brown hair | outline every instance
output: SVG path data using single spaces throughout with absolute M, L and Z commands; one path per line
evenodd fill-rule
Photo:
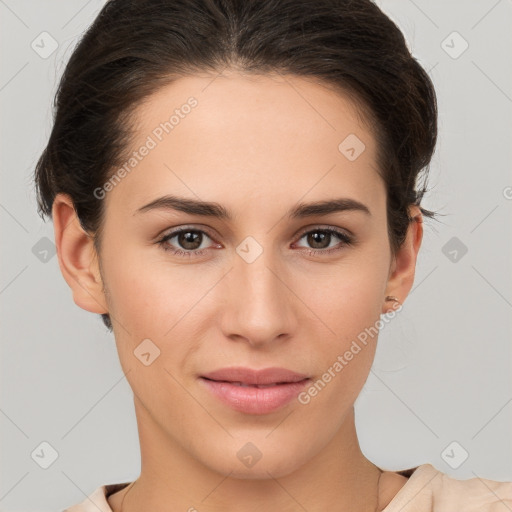
M 276 72 L 314 78 L 348 95 L 357 105 L 376 137 L 378 150 L 378 171 L 386 185 L 388 229 L 391 250 L 393 254 L 402 246 L 410 221 L 408 206 L 419 205 L 426 190 L 425 184 L 437 137 L 437 103 L 434 87 L 428 75 L 411 54 L 399 29 L 371 0 L 109 0 L 73 51 L 59 84 L 54 103 L 54 124 L 48 143 L 37 163 L 35 173 L 39 215 L 50 216 L 55 195 L 63 191 L 71 197 L 82 228 L 93 237 L 96 250 L 100 251 L 104 209 L 102 201 L 92 192 L 107 181 L 126 158 L 131 136 L 130 116 L 143 99 L 178 78 L 200 72 L 217 73 L 227 67 L 249 73 L 262 74 Z M 417 190 L 417 178 L 423 169 L 425 178 L 423 187 Z M 419 206 L 423 215 L 433 219 L 436 214 Z M 109 314 L 103 314 L 103 322 L 112 331 Z

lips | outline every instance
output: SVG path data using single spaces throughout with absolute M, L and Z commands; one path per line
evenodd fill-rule
M 241 382 L 237 382 L 221 381 L 224 382 L 228 382 L 233 385 L 236 385 L 242 387 L 254 387 L 260 389 L 264 388 L 273 387 L 276 385 L 282 385 L 285 383 L 275 383 L 263 385 L 247 384 Z
M 309 378 L 308 375 L 299 373 L 283 368 L 267 368 L 259 370 L 241 367 L 229 367 L 213 371 L 200 376 L 203 378 L 214 381 L 230 383 L 242 387 L 253 387 L 262 388 L 274 386 L 281 384 L 300 382 Z
M 268 368 L 260 370 L 238 367 L 232 367 L 218 370 L 200 376 L 201 386 L 223 403 L 236 411 L 247 414 L 262 415 L 276 412 L 286 405 L 291 403 L 304 388 L 312 378 L 305 375 L 282 368 Z

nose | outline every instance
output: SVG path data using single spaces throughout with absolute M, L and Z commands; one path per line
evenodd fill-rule
M 243 340 L 253 346 L 261 348 L 274 345 L 278 340 L 284 341 L 292 335 L 296 327 L 297 321 L 297 300 L 287 280 L 287 272 L 270 250 L 263 252 L 255 261 L 249 262 L 235 254 L 232 270 L 227 274 L 222 292 L 224 296 L 221 322 L 224 335 L 233 340 Z

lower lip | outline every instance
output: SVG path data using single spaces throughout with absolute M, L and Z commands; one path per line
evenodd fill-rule
M 309 378 L 299 382 L 282 384 L 277 384 L 273 386 L 262 388 L 238 386 L 227 382 L 221 382 L 200 378 L 200 380 L 206 384 L 207 388 L 223 402 L 238 411 L 249 414 L 266 414 L 277 410 L 292 401 L 303 389 L 309 381 Z

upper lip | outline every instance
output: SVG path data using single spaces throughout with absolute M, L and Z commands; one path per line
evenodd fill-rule
M 261 385 L 279 383 L 298 382 L 309 378 L 307 375 L 301 374 L 284 368 L 274 367 L 257 370 L 255 369 L 240 367 L 230 367 L 219 369 L 200 376 L 212 380 L 230 382 L 238 382 L 250 385 Z

